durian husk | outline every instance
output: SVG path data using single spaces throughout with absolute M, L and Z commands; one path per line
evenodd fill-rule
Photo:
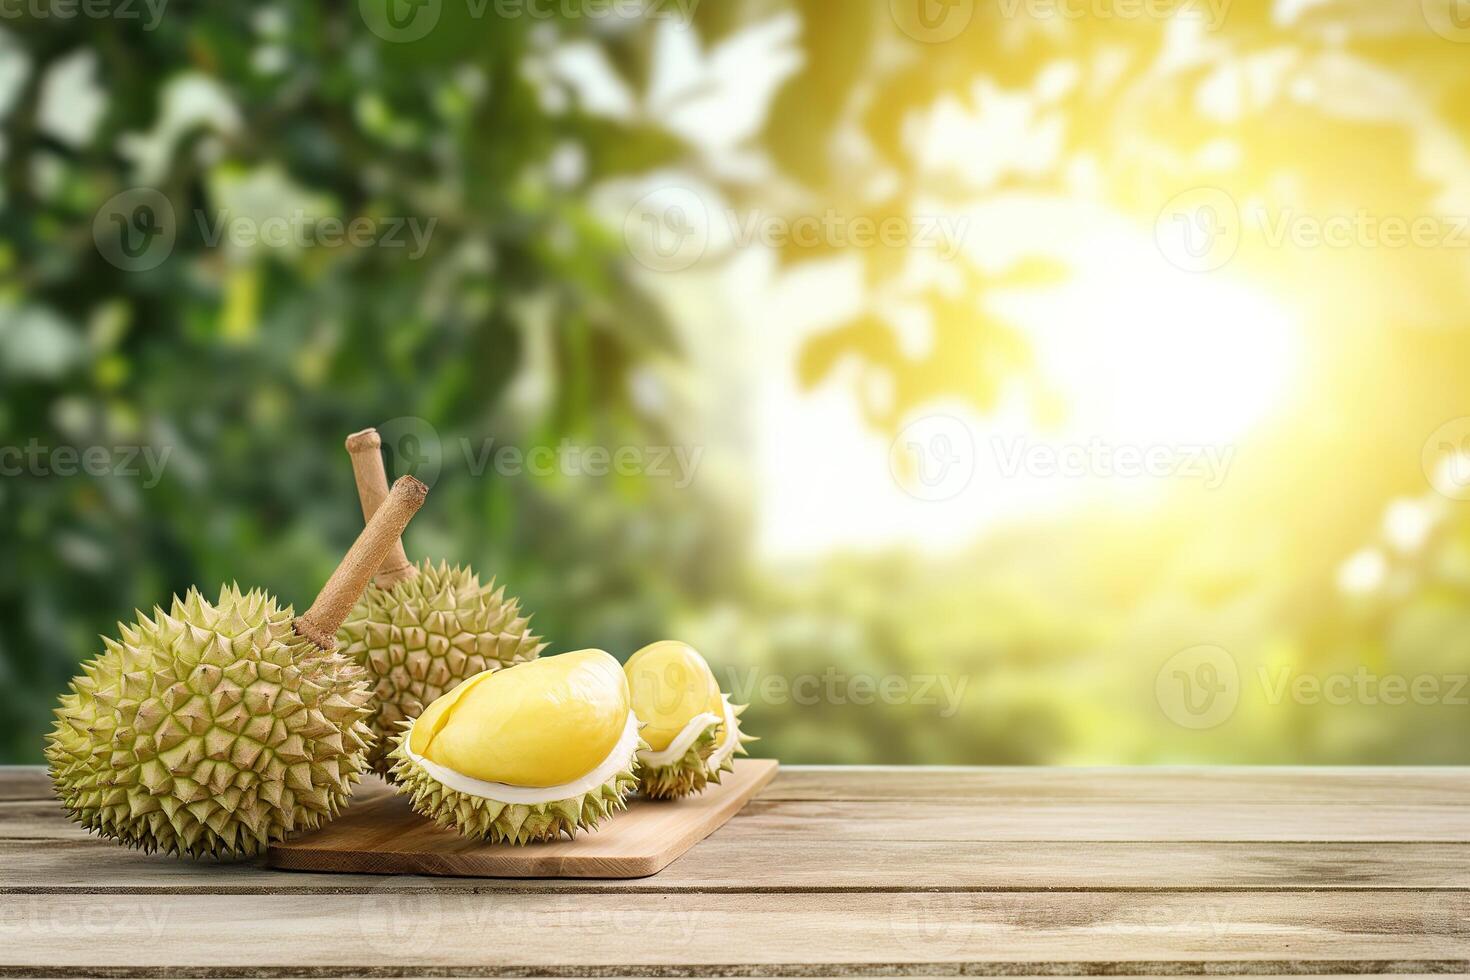
M 716 748 L 724 742 L 724 720 L 716 722 L 707 727 L 676 762 L 661 766 L 654 766 L 641 759 L 638 770 L 640 794 L 650 799 L 673 800 L 703 792 L 711 784 L 720 785 L 722 773 L 733 772 L 733 760 L 736 755 L 748 755 L 745 744 L 759 739 L 741 732 L 738 719 L 749 705 L 731 705 L 728 717 L 734 720 L 735 746 L 717 763 L 712 761 Z
M 342 652 L 368 670 L 376 702 L 368 722 L 378 739 L 368 761 L 374 770 L 393 779 L 392 747 L 402 724 L 414 720 L 430 704 L 465 680 L 480 673 L 535 659 L 547 645 L 529 629 L 529 617 L 520 615 L 519 602 L 493 581 L 485 587 L 470 569 L 425 560 L 417 564 L 415 573 L 386 588 L 370 585 L 337 635 Z
M 105 653 L 85 665 L 61 701 L 45 750 L 56 791 L 70 815 L 90 831 L 137 849 L 197 857 L 250 857 L 293 832 L 314 829 L 341 811 L 365 767 L 372 734 L 367 724 L 371 699 L 364 670 L 345 657 L 319 648 L 293 631 L 293 613 L 260 589 L 245 593 L 230 585 L 212 605 L 195 590 L 129 625 L 119 624 L 119 640 L 104 639 Z
M 712 779 L 708 761 L 716 746 L 721 723 L 714 722 L 701 732 L 682 757 L 670 764 L 655 767 L 641 760 L 638 772 L 640 793 L 646 797 L 659 800 L 677 799 L 703 791 Z M 713 781 L 718 782 L 718 769 L 713 774 Z
M 408 751 L 411 723 L 395 738 L 389 757 L 392 763 L 392 777 L 402 793 L 408 794 L 412 810 L 468 838 L 489 842 L 519 845 L 573 837 L 580 831 L 592 831 L 606 818 L 625 809 L 627 797 L 638 786 L 636 752 L 632 763 L 600 785 L 579 796 L 536 804 L 508 803 L 459 792 L 437 781 Z

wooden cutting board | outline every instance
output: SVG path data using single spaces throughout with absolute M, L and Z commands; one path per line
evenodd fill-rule
M 773 778 L 779 766 L 775 760 L 741 759 L 719 784 L 694 797 L 676 801 L 631 800 L 627 810 L 603 823 L 596 832 L 579 834 L 575 839 L 516 847 L 473 842 L 412 812 L 405 797 L 390 795 L 354 804 L 342 816 L 316 832 L 270 847 L 265 863 L 272 868 L 300 871 L 524 878 L 638 878 L 657 873 L 725 823 Z

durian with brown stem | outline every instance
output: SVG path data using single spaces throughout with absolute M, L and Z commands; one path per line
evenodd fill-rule
M 711 783 L 719 784 L 722 773 L 733 771 L 733 756 L 745 753 L 744 743 L 756 740 L 741 731 L 739 718 L 747 706 L 731 704 L 702 655 L 690 645 L 676 641 L 658 641 L 637 651 L 625 664 L 635 714 L 643 724 L 644 748 L 639 751 L 640 792 L 651 799 L 676 799 L 701 792 Z
M 529 617 L 521 615 L 518 601 L 493 582 L 485 586 L 471 569 L 430 562 L 410 563 L 400 542 L 394 547 L 337 636 L 345 654 L 368 670 L 376 697 L 369 722 L 379 740 L 370 760 L 376 770 L 388 776 L 392 764 L 387 755 L 403 723 L 418 717 L 425 707 L 466 679 L 487 671 L 535 659 L 546 646 L 529 629 Z M 369 428 L 346 439 L 365 517 L 371 517 L 386 494 L 387 482 L 379 433 Z
M 104 638 L 104 653 L 86 665 L 61 700 L 45 751 L 56 792 L 70 815 L 88 830 L 131 847 L 192 857 L 230 858 L 255 855 L 294 832 L 312 829 L 339 813 L 365 769 L 372 735 L 367 725 L 371 696 L 364 671 L 335 649 L 334 634 L 425 497 L 427 489 L 415 479 L 402 479 L 340 563 L 309 610 L 299 618 L 264 591 L 227 586 L 212 603 L 195 590 L 119 629 L 118 638 Z

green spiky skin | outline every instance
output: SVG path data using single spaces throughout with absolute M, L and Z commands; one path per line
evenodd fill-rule
M 339 813 L 365 769 L 372 736 L 367 724 L 371 696 L 363 670 L 342 655 L 325 652 L 294 634 L 292 609 L 282 609 L 265 592 L 226 587 L 213 605 L 196 591 L 130 626 L 120 624 L 120 640 L 104 639 L 105 653 L 85 665 L 62 699 L 45 749 L 55 789 L 71 816 L 90 831 L 144 851 L 217 858 L 252 856 L 293 832 L 312 829 Z
M 458 792 L 435 780 L 407 751 L 408 731 L 397 737 L 390 755 L 397 792 L 409 796 L 412 809 L 463 836 L 492 843 L 525 844 L 574 837 L 579 830 L 593 831 L 602 820 L 626 808 L 627 797 L 637 785 L 636 760 L 598 787 L 580 796 L 538 804 L 505 803 Z
M 721 723 L 714 722 L 701 732 L 681 758 L 667 765 L 652 766 L 645 762 L 639 762 L 639 789 L 643 796 L 653 799 L 678 799 L 704 790 L 710 780 L 708 761 L 716 746 Z
M 546 645 L 529 631 L 529 617 L 520 616 L 518 599 L 506 597 L 503 587 L 482 586 L 477 576 L 468 569 L 423 561 L 417 566 L 418 574 L 387 589 L 370 585 L 337 635 L 343 653 L 366 668 L 372 679 L 376 707 L 368 722 L 378 739 L 369 763 L 378 773 L 391 776 L 390 748 L 403 722 L 414 720 L 432 702 L 472 675 L 536 658 Z
M 654 767 L 642 762 L 639 767 L 640 793 L 651 799 L 672 800 L 702 792 L 711 784 L 720 784 L 722 773 L 733 772 L 733 760 L 736 755 L 746 755 L 744 744 L 757 739 L 740 731 L 738 719 L 748 705 L 738 705 L 732 707 L 736 720 L 736 748 L 717 766 L 712 766 L 709 761 L 716 747 L 723 740 L 722 722 L 713 723 L 695 741 L 683 757 L 670 765 Z

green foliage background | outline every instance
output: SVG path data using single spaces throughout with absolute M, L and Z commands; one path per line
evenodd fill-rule
M 520 594 L 555 652 L 597 645 L 622 655 L 667 634 L 694 640 L 737 689 L 796 675 L 941 676 L 969 686 L 951 715 L 922 704 L 811 703 L 756 697 L 749 718 L 764 751 L 794 762 L 1466 762 L 1463 706 L 1273 703 L 1253 684 L 1228 726 L 1200 733 L 1171 725 L 1154 702 L 1155 673 L 1173 651 L 1202 641 L 1228 645 L 1247 677 L 1283 664 L 1299 671 L 1458 675 L 1470 668 L 1470 523 L 1457 507 L 1434 499 L 1435 530 L 1415 553 L 1394 555 L 1390 590 L 1347 602 L 1332 584 L 1339 563 L 1375 537 L 1389 501 L 1425 495 L 1419 448 L 1440 423 L 1462 415 L 1469 350 L 1463 314 L 1464 255 L 1287 258 L 1247 241 L 1240 263 L 1309 312 L 1314 373 L 1296 383 L 1291 420 L 1256 436 L 1230 497 L 1175 496 L 1142 518 L 1099 512 L 1009 529 L 942 560 L 898 550 L 776 568 L 758 563 L 750 548 L 758 492 L 738 451 L 685 488 L 660 477 L 496 476 L 472 465 L 484 445 L 704 446 L 712 441 L 691 347 L 721 342 L 649 284 L 592 195 L 601 183 L 678 168 L 698 174 L 740 207 L 905 215 L 922 192 L 960 199 L 1065 189 L 1063 169 L 1012 173 L 984 188 L 945 181 L 904 157 L 905 120 L 977 78 L 1025 89 L 1059 60 L 1116 67 L 1056 105 L 1067 156 L 1083 155 L 1101 172 L 1108 204 L 1150 215 L 1155 188 L 1199 181 L 1178 161 L 1226 131 L 1249 148 L 1230 190 L 1244 200 L 1286 173 L 1307 188 L 1301 199 L 1428 214 L 1443 189 L 1418 169 L 1409 125 L 1347 116 L 1273 94 L 1228 126 L 1207 120 L 1181 94 L 1210 70 L 1287 50 L 1303 62 L 1334 56 L 1397 83 L 1462 148 L 1470 128 L 1470 60 L 1426 31 L 1388 28 L 1338 2 L 1285 26 L 1264 5 L 1234 4 L 1215 62 L 1159 72 L 1168 23 L 1000 24 L 989 11 L 959 43 L 920 48 L 896 31 L 885 0 L 711 0 L 695 6 L 693 31 L 706 51 L 773 17 L 795 18 L 800 61 L 749 143 L 773 163 L 761 181 L 730 179 L 653 112 L 612 120 L 532 70 L 555 44 L 592 44 L 636 92 L 654 73 L 659 20 L 610 24 L 563 3 L 559 19 L 480 17 L 452 2 L 425 39 L 396 45 L 373 35 L 356 6 L 282 0 L 268 5 L 176 3 L 153 30 L 115 19 L 28 17 L 1 21 L 0 71 L 15 81 L 0 111 L 0 447 L 143 447 L 168 457 L 161 480 L 26 473 L 0 480 L 0 761 L 37 762 L 52 700 L 114 622 L 192 585 L 259 584 L 303 608 L 362 525 L 340 439 L 367 424 L 433 435 L 439 478 L 409 537 L 410 551 L 473 564 Z M 853 361 L 891 382 L 892 400 L 863 406 L 868 424 L 885 435 L 934 398 L 957 398 L 986 413 L 1014 381 L 1043 415 L 1066 410 L 1012 324 L 936 291 L 934 349 L 915 359 L 875 310 L 815 335 L 795 363 L 767 365 L 815 391 Z M 142 182 L 160 189 L 179 214 L 210 213 L 242 188 L 276 207 L 298 198 L 341 218 L 411 216 L 436 223 L 424 256 L 378 248 L 235 249 L 208 245 L 197 222 L 181 220 L 172 257 L 151 272 L 123 273 L 98 254 L 92 219 L 112 196 Z M 68 141 L 42 123 L 46 78 L 79 52 L 90 52 L 106 106 L 86 139 Z M 1007 268 L 966 271 L 967 293 L 1057 281 L 1067 270 L 1041 254 Z M 176 129 L 163 124 L 183 83 L 205 85 L 224 100 Z M 876 248 L 859 255 L 870 284 L 898 282 L 906 256 Z M 857 160 L 833 151 L 834 135 L 856 125 L 872 153 Z M 832 258 L 828 249 L 787 249 L 786 267 Z M 554 162 L 571 147 L 578 165 L 565 175 Z M 888 191 L 859 193 L 882 170 Z

